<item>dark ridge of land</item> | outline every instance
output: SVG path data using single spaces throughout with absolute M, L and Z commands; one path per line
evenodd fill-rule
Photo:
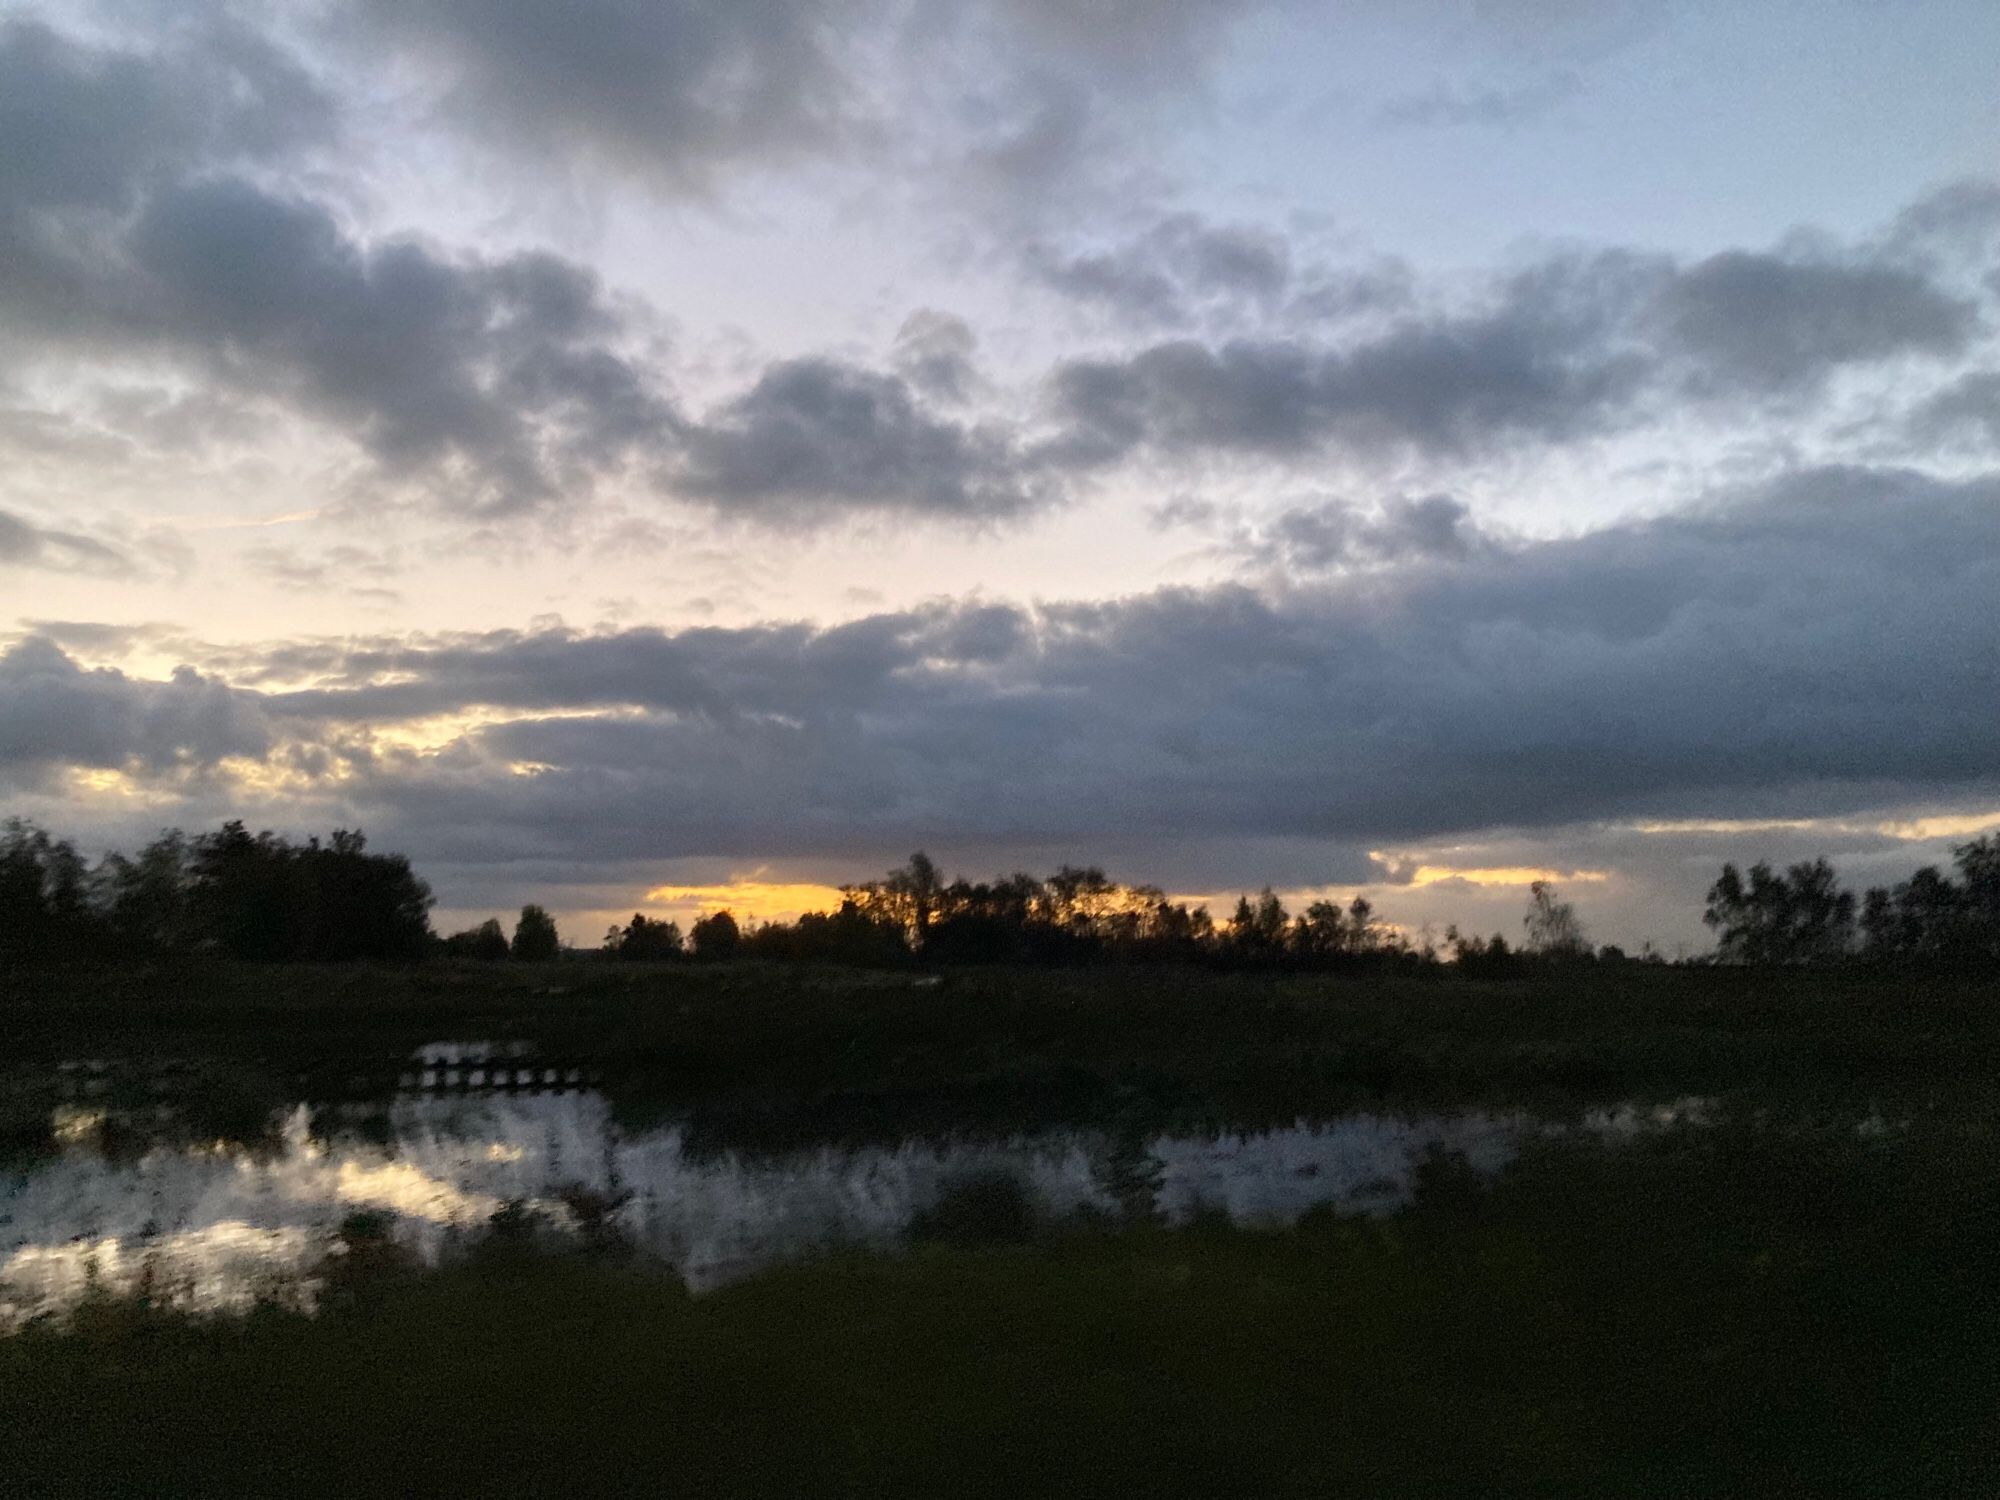
M 1571 1140 L 1538 1148 L 1488 1189 L 1442 1159 L 1427 1167 L 1414 1208 L 1380 1223 L 1314 1216 L 1292 1231 L 1026 1225 L 1005 1213 L 904 1256 L 829 1255 L 698 1298 L 611 1246 L 560 1254 L 509 1233 L 433 1276 L 349 1258 L 318 1321 L 276 1311 L 208 1324 L 126 1303 L 88 1303 L 73 1323 L 0 1341 L 0 1489 L 10 1494 L 368 1494 L 1031 1495 L 1702 1496 L 1935 1497 L 2000 1493 L 2000 1142 L 1921 1126 L 1862 1140 L 1853 1132 L 1686 1131 L 1610 1147 Z
M 886 1139 L 926 1130 L 1011 1131 L 1056 1124 L 1255 1125 L 1360 1107 L 1522 1106 L 1560 1110 L 1627 1099 L 1702 1094 L 1809 1117 L 1817 1110 L 1976 1113 L 1991 1107 L 2000 1070 L 2000 982 L 1845 971 L 1669 968 L 1637 964 L 1552 966 L 1500 981 L 1439 974 L 1353 976 L 1222 974 L 1195 969 L 965 970 L 926 976 L 785 965 L 553 963 L 300 966 L 235 963 L 22 967 L 0 974 L 1 1138 L 31 1147 L 65 1085 L 59 1065 L 87 1057 L 108 1063 L 112 1103 L 157 1101 L 193 1110 L 215 1135 L 252 1134 L 276 1105 L 362 1097 L 389 1087 L 415 1047 L 440 1040 L 519 1042 L 597 1073 L 625 1124 L 679 1120 L 697 1146 L 765 1146 Z

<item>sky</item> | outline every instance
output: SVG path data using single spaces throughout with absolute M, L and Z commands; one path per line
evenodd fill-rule
M 0 805 L 99 850 L 231 816 L 294 835 L 358 826 L 431 880 L 446 930 L 540 901 L 584 944 L 630 913 L 788 916 L 923 849 L 970 876 L 1085 862 L 1224 907 L 1268 882 L 1293 899 L 1361 893 L 1406 927 L 1518 931 L 1529 879 L 1554 879 L 1597 940 L 1698 952 L 1702 895 L 1721 862 L 1830 856 L 1856 886 L 1899 879 L 2000 819 L 2000 9 L 1980 0 L 1344 0 L 424 0 L 0 0 Z

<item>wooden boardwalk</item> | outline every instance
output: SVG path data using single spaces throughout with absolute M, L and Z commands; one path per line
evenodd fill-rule
M 561 1093 L 601 1087 L 605 1077 L 600 1061 L 593 1059 L 514 1055 L 496 1055 L 435 1059 L 331 1060 L 315 1066 L 282 1070 L 305 1099 L 378 1098 L 396 1094 Z M 171 1096 L 201 1089 L 206 1068 L 190 1059 L 162 1058 L 144 1061 L 97 1059 L 66 1061 L 59 1066 L 61 1096 L 72 1101 L 101 1100 L 111 1096 Z
M 602 1083 L 602 1072 L 596 1066 L 580 1062 L 564 1062 L 540 1058 L 501 1057 L 448 1062 L 431 1060 L 408 1065 L 400 1070 L 395 1081 L 396 1092 L 465 1092 L 469 1091 L 558 1092 L 595 1087 Z

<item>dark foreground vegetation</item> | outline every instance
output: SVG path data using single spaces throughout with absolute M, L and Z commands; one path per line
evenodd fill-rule
M 1238 1231 L 1217 1220 L 1174 1231 L 1143 1223 L 1044 1226 L 1001 1188 L 933 1217 L 930 1242 L 897 1257 L 836 1254 L 695 1298 L 603 1237 L 556 1251 L 512 1214 L 471 1258 L 429 1277 L 413 1274 L 357 1219 L 317 1321 L 278 1311 L 207 1325 L 134 1304 L 89 1304 L 66 1333 L 50 1326 L 0 1343 L 0 1490 L 10 1494 L 573 1494 L 810 1495 L 1965 1496 L 2000 1493 L 2000 1159 L 1992 1136 L 1934 1132 L 1921 1120 L 1876 1134 L 1725 1126 L 1608 1146 L 1549 1144 L 1485 1189 L 1443 1158 L 1426 1170 L 1416 1207 L 1381 1223 L 1314 1215 L 1292 1231 Z

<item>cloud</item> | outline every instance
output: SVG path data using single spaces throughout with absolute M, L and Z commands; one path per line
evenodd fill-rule
M 0 165 L 0 235 L 14 254 L 0 258 L 0 322 L 35 332 L 43 358 L 164 356 L 226 389 L 290 403 L 355 439 L 391 479 L 445 487 L 473 509 L 512 510 L 582 487 L 672 430 L 672 416 L 650 373 L 619 351 L 629 331 L 590 271 L 552 255 L 452 256 L 408 239 L 363 243 L 320 202 L 268 190 L 236 168 L 280 159 L 326 134 L 329 107 L 305 73 L 268 44 L 238 31 L 209 29 L 149 50 L 88 46 L 31 22 L 0 28 L 0 106 L 8 139 L 38 144 Z
M 1080 464 L 1109 463 L 1141 449 L 1169 454 L 1203 449 L 1296 458 L 1333 444 L 1366 455 L 1408 453 L 1471 456 L 1509 438 L 1557 442 L 1602 428 L 1635 395 L 1646 373 L 1644 361 L 1603 336 L 1604 307 L 1572 295 L 1579 282 L 1618 280 L 1645 272 L 1620 256 L 1586 266 L 1554 268 L 1514 278 L 1491 309 L 1465 315 L 1407 318 L 1381 334 L 1331 348 L 1296 339 L 1233 340 L 1214 347 L 1186 339 L 1157 344 L 1125 358 L 1071 360 L 1059 366 L 1051 379 L 1053 411 L 1066 430 L 1056 453 Z
M 229 756 L 262 756 L 272 745 L 272 730 L 255 697 L 183 666 L 166 681 L 139 680 L 114 669 L 84 670 L 48 638 L 28 637 L 0 653 L 0 781 L 31 787 L 57 766 L 117 770 L 158 776 L 186 768 L 205 768 Z
M 565 166 L 610 165 L 673 193 L 712 194 L 726 173 L 862 154 L 893 158 L 941 143 L 963 170 L 995 182 L 1072 171 L 1095 136 L 1093 96 L 1152 99 L 1182 95 L 1205 75 L 1232 25 L 1270 0 L 1111 0 L 1080 7 L 1048 0 L 964 0 L 912 9 L 865 0 L 743 0 L 722 6 L 699 0 L 585 0 L 555 8 L 529 0 L 454 0 L 414 7 L 391 0 L 364 0 L 338 14 L 331 33 L 417 70 L 445 118 L 470 135 L 495 141 L 518 157 L 541 157 Z
M 9 141 L 0 168 L 0 321 L 48 329 L 80 316 L 96 321 L 99 281 L 113 270 L 116 226 L 148 187 L 201 167 L 280 162 L 333 137 L 335 109 L 327 93 L 288 56 L 247 30 L 217 23 L 168 28 L 162 44 L 146 52 L 79 42 L 40 22 L 16 17 L 0 22 L 0 137 Z
M 1044 493 L 1023 468 L 1010 438 L 999 429 L 944 419 L 930 412 L 906 380 L 819 357 L 775 363 L 746 391 L 686 433 L 685 452 L 674 481 L 679 491 L 731 515 L 784 523 L 809 522 L 856 511 L 880 511 L 976 522 L 1009 518 L 1038 504 Z
M 1288 507 L 1259 524 L 1232 517 L 1218 550 L 1249 567 L 1288 580 L 1344 569 L 1428 560 L 1454 562 L 1498 553 L 1506 543 L 1480 526 L 1463 500 L 1437 493 L 1419 498 L 1393 497 L 1372 510 L 1334 497 Z M 1161 523 L 1213 527 L 1222 517 L 1214 510 L 1169 506 L 1156 513 Z
M 1970 372 L 1925 399 L 1910 416 L 1907 433 L 1913 443 L 1930 449 L 1941 443 L 1967 444 L 1990 451 L 2000 447 L 2000 371 L 1982 370 Z
M 319 83 L 292 58 L 253 31 L 213 20 L 167 28 L 149 52 L 81 42 L 35 19 L 0 19 L 0 120 L 13 147 L 0 162 L 0 198 L 11 207 L 121 207 L 146 180 L 199 165 L 281 159 L 335 135 L 336 107 Z
M 1977 306 L 1969 300 L 1949 295 L 1917 272 L 1895 266 L 1808 261 L 1731 250 L 1690 266 L 1663 287 L 1656 306 L 1669 344 L 1695 361 L 1697 382 L 1717 390 L 1784 391 L 1812 386 L 1836 368 L 1909 354 L 1949 357 L 1964 353 L 1979 325 Z
M 181 636 L 179 627 L 166 623 L 118 624 L 90 621 L 72 621 L 45 619 L 24 619 L 19 623 L 28 635 L 41 637 L 60 646 L 89 653 L 94 656 L 125 656 L 142 646 L 159 643 Z
M 416 851 L 466 864 L 523 858 L 866 857 L 925 844 L 969 850 L 1120 848 L 1130 855 L 1275 840 L 1348 849 L 1617 819 L 1822 816 L 1853 808 L 1999 794 L 2000 478 L 1945 484 L 1901 471 L 1816 470 L 1656 519 L 1502 548 L 1468 543 L 1463 513 L 1432 499 L 1349 520 L 1352 534 L 1274 533 L 1312 561 L 1362 555 L 1371 566 L 1269 591 L 1226 585 L 1099 602 L 939 604 L 826 627 L 526 632 L 299 646 L 267 656 L 264 667 L 317 685 L 257 692 L 186 672 L 165 684 L 79 670 L 46 641 L 15 646 L 0 677 L 8 760 L 182 765 L 203 755 L 258 753 L 273 737 L 319 748 L 326 804 Z M 464 728 L 434 752 L 398 748 L 394 724 L 459 719 Z
M 56 572 L 78 573 L 117 578 L 131 576 L 137 569 L 126 553 L 101 541 L 78 533 L 40 527 L 18 516 L 0 510 L 0 567 L 38 568 Z
M 1088 859 L 1183 890 L 1378 884 L 1405 866 L 1610 868 L 1614 878 L 1584 893 L 1600 936 L 1698 936 L 1691 917 L 1718 860 L 1828 850 L 1851 861 L 1856 878 L 1895 879 L 1938 848 L 1847 826 L 1879 809 L 2000 808 L 2000 476 L 1950 483 L 1896 470 L 1822 469 L 1568 538 L 1481 545 L 1468 516 L 1437 497 L 1363 511 L 1302 504 L 1263 534 L 1294 578 L 1063 603 L 944 602 L 829 626 L 523 631 L 301 642 L 210 654 L 165 682 L 81 668 L 47 639 L 18 643 L 0 659 L 0 777 L 26 792 L 60 785 L 63 766 L 109 767 L 129 778 L 119 799 L 49 802 L 64 825 L 130 841 L 161 823 L 244 815 L 294 829 L 358 824 L 451 887 L 559 902 L 549 886 L 694 880 L 695 861 L 770 864 L 790 878 L 845 879 L 926 847 L 972 872 Z M 1512 926 L 1520 893 L 1469 894 L 1449 883 L 1397 890 L 1394 916 Z
M 1294 274 L 1290 246 L 1281 236 L 1239 224 L 1214 224 L 1197 214 L 1181 213 L 1168 216 L 1127 240 L 1087 250 L 1059 250 L 1046 243 L 1030 244 L 1024 258 L 1030 278 L 1074 301 L 1101 309 L 1136 326 L 1187 326 L 1203 312 L 1270 312 L 1290 289 Z
M 1413 277 L 1408 265 L 1390 258 L 1346 267 L 1305 262 L 1289 237 L 1253 224 L 1214 221 L 1198 213 L 1167 213 L 1136 233 L 1088 245 L 1062 245 L 1046 239 L 1029 242 L 1022 257 L 1028 279 L 1076 304 L 1132 329 L 1244 328 L 1262 325 L 1330 325 L 1359 318 L 1406 313 L 1413 299 Z
M 978 339 L 968 324 L 959 317 L 927 307 L 910 314 L 899 329 L 895 342 L 894 361 L 897 369 L 914 389 L 936 400 L 958 403 L 969 400 L 981 383 L 973 361 Z
M 27 336 L 10 351 L 20 368 L 74 384 L 79 363 L 157 378 L 167 403 L 102 403 L 89 425 L 13 411 L 8 431 L 41 447 L 89 442 L 129 469 L 116 446 L 140 430 L 245 452 L 263 418 L 293 413 L 352 444 L 368 462 L 339 482 L 485 519 L 584 506 L 601 487 L 691 502 L 732 518 L 797 528 L 873 514 L 987 524 L 1054 504 L 1078 478 L 1130 462 L 1454 464 L 1561 448 L 1685 414 L 1745 423 L 1772 402 L 1798 409 L 1840 372 L 1910 360 L 1962 361 L 1985 326 L 1939 257 L 1986 221 L 1973 185 L 1932 196 L 1871 245 L 1731 252 L 1690 264 L 1631 251 L 1563 252 L 1497 277 L 1470 297 L 1421 286 L 1396 262 L 1324 267 L 1269 230 L 1189 213 L 1154 215 L 1123 240 L 1034 240 L 1027 264 L 1038 281 L 1155 341 L 1062 361 L 1025 393 L 984 384 L 971 327 L 934 309 L 911 315 L 884 369 L 823 355 L 780 355 L 697 420 L 672 395 L 646 309 L 613 295 L 586 266 L 552 253 L 478 254 L 360 230 L 325 200 L 285 188 L 342 127 L 317 76 L 272 42 L 239 27 L 197 18 L 119 46 L 83 42 L 31 21 L 0 25 L 0 103 L 13 136 L 48 146 L 0 163 L 0 323 Z M 589 2 L 583 17 L 509 0 L 366 8 L 352 26 L 447 78 L 463 100 L 511 98 L 516 126 L 594 142 L 590 150 L 664 153 L 662 170 L 688 176 L 846 117 L 849 52 L 875 46 L 839 32 L 842 12 Z M 952 141 L 999 140 L 1024 101 L 1074 102 L 1079 131 L 1093 118 L 1074 71 L 1098 67 L 1143 92 L 1159 83 L 1149 62 L 1222 37 L 1249 5 L 1096 6 L 1085 15 L 1022 0 L 993 0 L 896 34 L 899 57 L 991 36 L 1047 66 L 996 72 L 995 113 Z M 1018 420 L 1018 394 L 1041 395 L 1040 418 Z M 1032 149 L 1018 165 L 1041 177 L 1054 168 Z
M 550 254 L 526 253 L 499 260 L 451 259 L 410 241 L 360 245 L 317 204 L 276 197 L 239 180 L 190 183 L 156 197 L 139 219 L 130 242 L 152 322 L 162 336 L 232 384 L 289 391 L 299 403 L 348 431 L 392 474 L 447 480 L 461 475 L 463 492 L 476 508 L 517 509 L 585 484 L 671 432 L 674 419 L 647 372 L 615 351 L 623 322 L 606 304 L 594 273 Z
M 1883 237 L 1884 251 L 1924 263 L 1960 263 L 1982 269 L 2000 258 L 2000 183 L 1988 178 L 1966 178 L 1950 181 L 1925 193 L 1900 211 Z
M 592 273 L 553 256 L 531 253 L 494 261 L 449 258 L 411 241 L 366 246 L 346 234 L 322 205 L 273 195 L 242 180 L 223 178 L 176 184 L 153 194 L 115 250 L 117 270 L 91 287 L 89 329 L 135 349 L 161 351 L 240 393 L 283 398 L 356 439 L 391 480 L 434 485 L 473 509 L 508 510 L 546 501 L 565 488 L 579 488 L 670 434 L 674 419 L 647 372 L 615 350 L 623 322 L 610 311 Z
M 431 69 L 449 115 L 467 130 L 498 137 L 512 150 L 564 160 L 593 158 L 643 174 L 671 190 L 707 192 L 722 169 L 822 153 L 855 134 L 863 101 L 853 72 L 861 60 L 850 42 L 868 8 L 840 0 L 805 6 L 786 0 L 738 0 L 720 5 L 698 0 L 580 0 L 555 8 L 535 0 L 454 0 L 412 7 L 396 0 L 363 0 L 339 21 L 351 33 Z
M 1450 311 L 1416 311 L 1326 341 L 1298 335 L 1166 340 L 1124 354 L 1064 360 L 1049 377 L 1049 408 L 1060 430 L 1047 455 L 1056 464 L 1085 469 L 1144 455 L 1230 454 L 1295 461 L 1332 451 L 1367 461 L 1461 461 L 1512 449 L 1556 447 L 1679 415 L 1691 401 L 1726 419 L 1743 420 L 1742 397 L 1768 403 L 1812 396 L 1840 371 L 1908 358 L 1948 361 L 1968 354 L 1983 327 L 1979 306 L 1905 265 L 1865 259 L 1840 261 L 1796 253 L 1727 252 L 1690 265 L 1628 251 L 1563 252 L 1497 279 L 1480 303 Z M 1168 313 L 1180 306 L 1168 280 L 1104 271 L 1134 306 Z

